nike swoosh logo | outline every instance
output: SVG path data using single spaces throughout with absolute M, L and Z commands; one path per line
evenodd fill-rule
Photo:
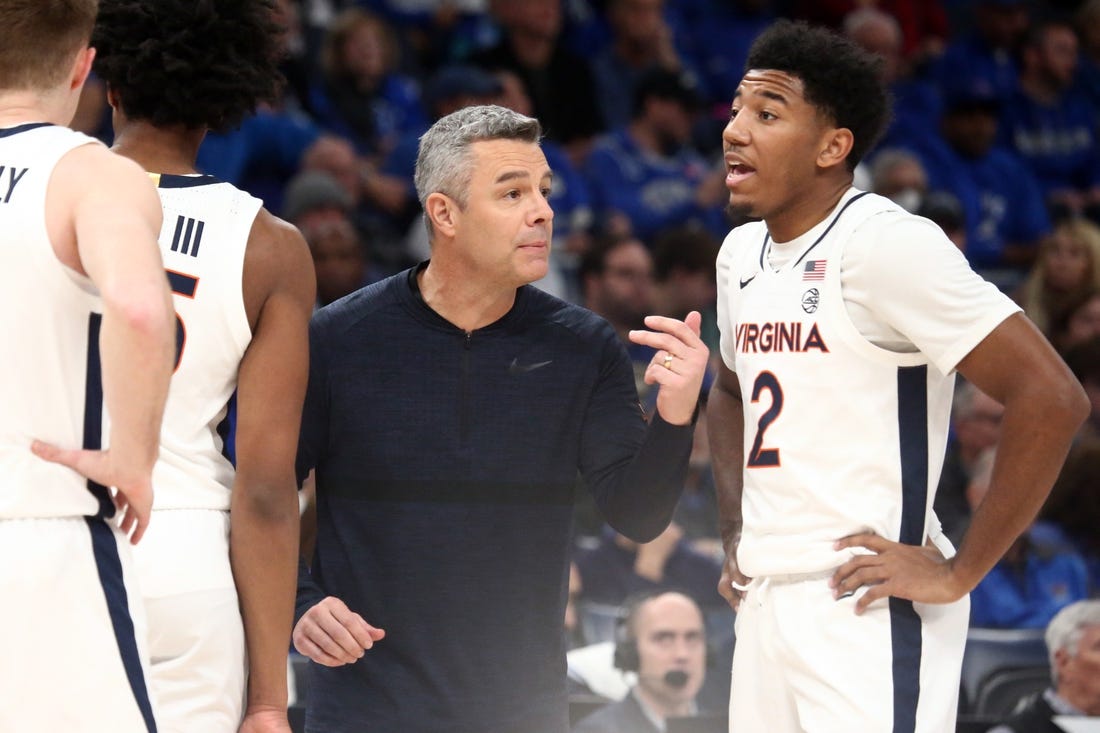
M 509 374 L 515 375 L 530 372 L 551 364 L 553 360 L 550 360 L 529 364 L 522 365 L 518 363 L 518 358 L 514 358 L 509 365 L 508 370 Z
M 757 275 L 754 275 L 746 280 L 739 280 L 740 288 L 743 289 L 755 279 Z

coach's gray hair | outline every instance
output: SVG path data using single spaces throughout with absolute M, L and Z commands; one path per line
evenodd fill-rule
M 538 144 L 542 133 L 540 123 L 535 119 L 497 105 L 478 105 L 463 108 L 439 119 L 420 139 L 414 177 L 418 199 L 425 212 L 424 218 L 430 241 L 433 237 L 433 228 L 425 206 L 427 197 L 434 192 L 443 193 L 456 201 L 460 208 L 465 208 L 468 200 L 468 188 L 473 174 L 470 147 L 474 142 L 496 140 L 513 140 Z
M 1078 654 L 1078 646 L 1085 629 L 1091 626 L 1100 626 L 1100 600 L 1093 599 L 1075 602 L 1061 609 L 1049 623 L 1045 632 L 1045 640 L 1048 650 L 1051 669 L 1052 681 L 1056 686 L 1058 682 L 1055 655 L 1057 651 L 1064 650 L 1071 658 Z

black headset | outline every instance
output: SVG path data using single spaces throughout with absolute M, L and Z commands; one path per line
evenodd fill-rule
M 616 622 L 615 639 L 616 643 L 613 654 L 613 666 L 624 672 L 637 672 L 640 668 L 640 659 L 637 642 L 631 631 L 636 616 L 641 606 L 651 600 L 667 593 L 674 592 L 689 596 L 681 591 L 674 591 L 666 588 L 641 591 L 629 596 L 623 604 L 621 612 Z M 709 644 L 705 644 L 705 666 L 709 668 L 712 655 Z

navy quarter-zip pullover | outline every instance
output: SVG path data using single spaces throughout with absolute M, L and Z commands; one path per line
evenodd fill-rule
M 571 549 L 573 495 L 580 475 L 612 527 L 639 541 L 651 540 L 667 526 L 681 490 L 694 428 L 643 419 L 626 350 L 607 321 L 528 285 L 518 289 L 514 307 L 497 322 L 468 334 L 439 316 L 419 297 L 415 268 L 365 288 L 317 312 L 311 325 L 311 364 L 299 455 L 299 477 L 316 470 L 318 522 L 316 554 L 299 581 L 297 617 L 330 594 L 387 634 L 355 664 L 334 668 L 312 665 L 306 729 L 313 733 L 566 733 L 568 727 L 563 623 Z

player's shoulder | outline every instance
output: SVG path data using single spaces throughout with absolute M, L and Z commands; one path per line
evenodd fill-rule
M 867 192 L 861 194 L 858 200 L 852 200 L 852 210 L 850 214 L 853 218 L 851 229 L 854 238 L 872 239 L 880 243 L 892 241 L 897 242 L 907 241 L 911 239 L 925 240 L 929 237 L 947 240 L 940 227 L 930 220 L 909 211 L 887 197 Z
M 298 251 L 308 256 L 309 252 L 307 243 L 298 228 L 294 225 L 280 218 L 261 206 L 258 211 L 253 221 L 249 236 L 249 248 L 255 247 L 274 250 L 276 254 Z
M 258 277 L 271 283 L 273 290 L 279 283 L 302 284 L 313 281 L 314 275 L 312 257 L 304 237 L 295 226 L 273 214 L 261 206 L 257 212 L 250 229 L 246 247 L 246 277 Z
M 109 212 L 118 210 L 118 205 L 123 201 L 130 211 L 140 212 L 145 217 L 161 217 L 161 207 L 155 186 L 146 172 L 134 161 L 111 151 L 93 139 L 89 144 L 80 144 L 63 154 L 54 167 L 49 184 L 49 194 L 63 209 L 73 215 L 112 216 Z
M 74 140 L 77 144 L 61 156 L 57 163 L 55 179 L 60 182 L 71 181 L 95 181 L 97 189 L 106 191 L 112 185 L 120 181 L 124 183 L 143 182 L 143 187 L 153 190 L 154 186 L 148 176 L 138 163 L 112 151 L 95 139 L 82 136 Z

